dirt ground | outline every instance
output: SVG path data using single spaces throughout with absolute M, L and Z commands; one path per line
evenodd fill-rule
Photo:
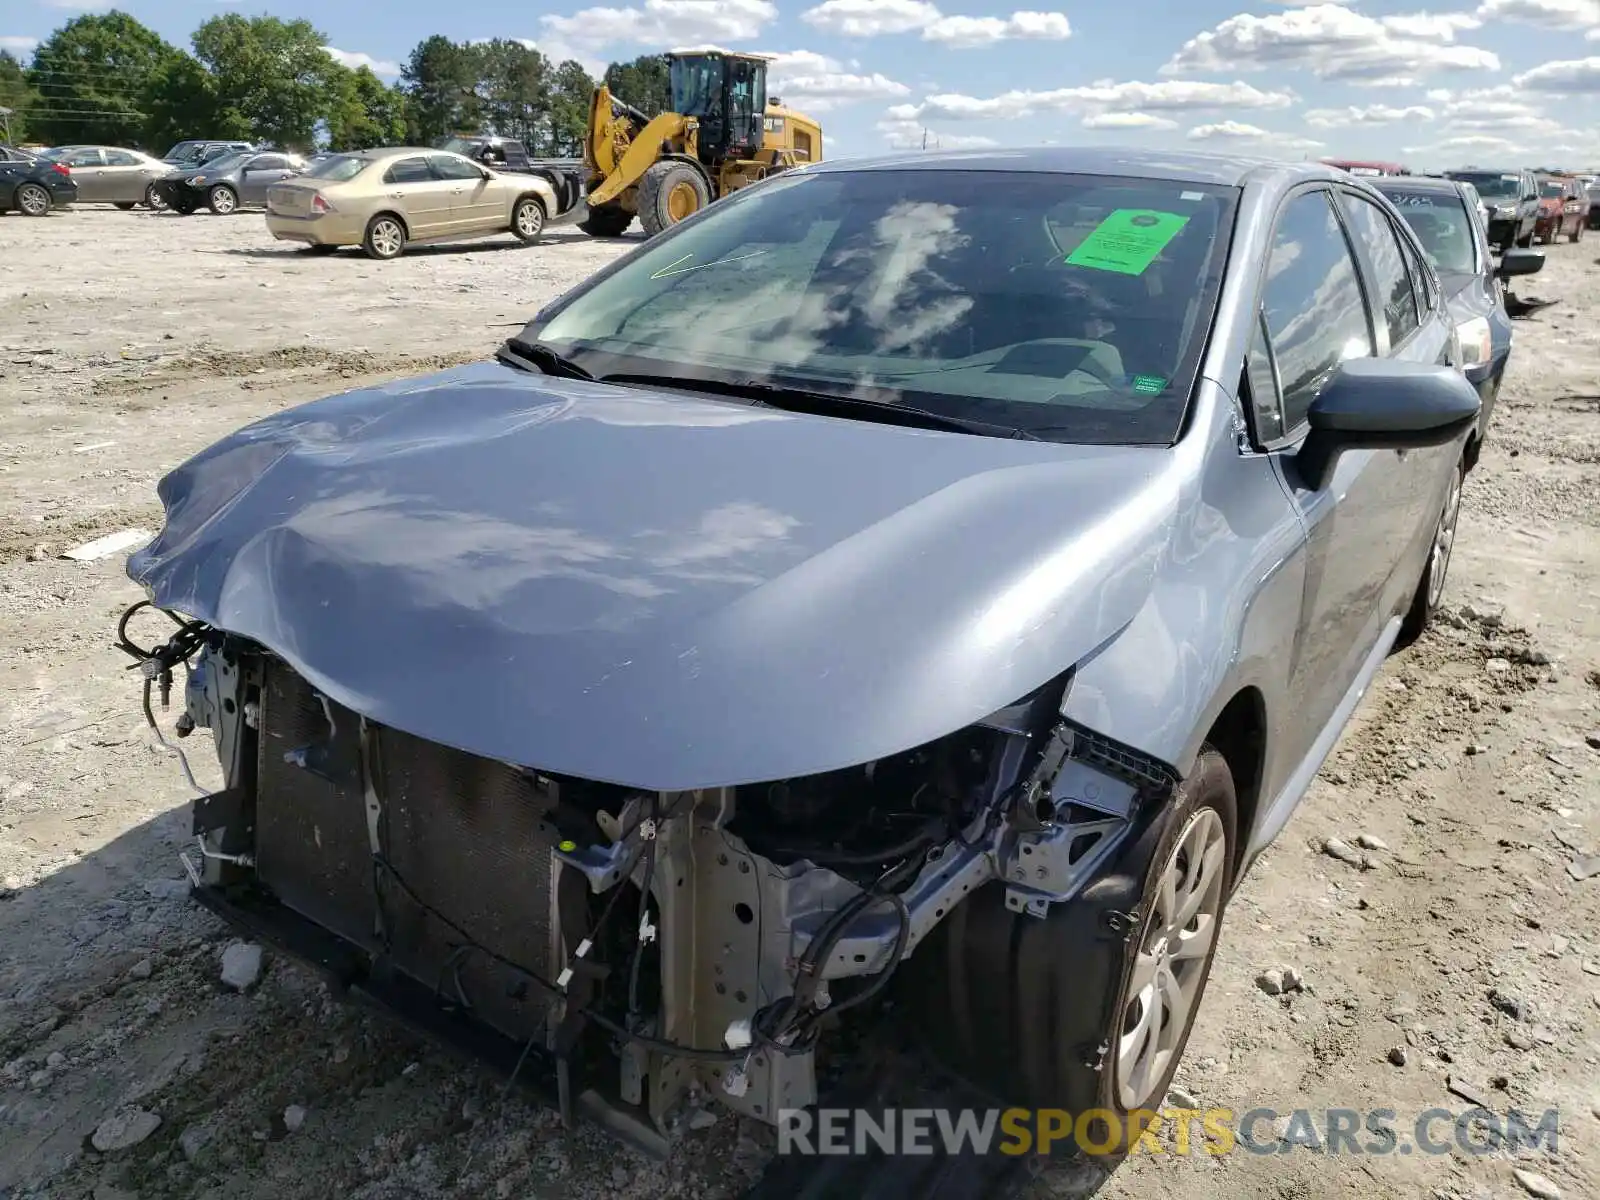
M 711 1197 L 735 1195 L 770 1153 L 771 1136 L 725 1115 L 660 1166 L 588 1130 L 566 1135 L 553 1115 L 377 1017 L 336 1004 L 314 977 L 269 956 L 260 987 L 239 995 L 218 981 L 227 933 L 187 901 L 177 853 L 186 834 L 188 793 L 174 759 L 154 745 L 138 711 L 136 682 L 111 646 L 115 617 L 141 594 L 124 578 L 121 555 L 86 564 L 56 556 L 91 537 L 160 522 L 153 489 L 162 472 L 242 422 L 329 391 L 482 356 L 536 308 L 624 249 L 564 228 L 533 249 L 499 241 L 413 252 L 393 263 L 306 256 L 271 242 L 258 215 L 188 218 L 85 208 L 40 220 L 0 217 L 0 898 L 0 1197 L 178 1198 Z M 1567 865 L 1600 849 L 1600 275 L 1590 242 L 1550 247 L 1547 268 L 1520 289 L 1561 303 L 1519 323 L 1511 369 L 1480 468 L 1469 482 L 1444 625 L 1388 664 L 1291 825 L 1246 880 L 1225 923 L 1222 949 L 1178 1083 L 1203 1108 L 1307 1110 L 1320 1134 L 1329 1109 L 1392 1109 L 1401 1144 L 1427 1109 L 1560 1112 L 1556 1152 L 1321 1154 L 1280 1118 L 1283 1154 L 1136 1154 L 1099 1192 L 1104 1198 L 1389 1197 L 1600 1196 L 1600 876 L 1578 882 Z M 1327 838 L 1376 839 L 1365 870 L 1325 853 Z M 1305 988 L 1269 996 L 1258 977 L 1291 967 Z M 1058 1175 L 1033 1185 L 1037 1198 L 1082 1194 L 1080 1184 Z M 207 745 L 191 753 L 204 784 L 216 779 Z

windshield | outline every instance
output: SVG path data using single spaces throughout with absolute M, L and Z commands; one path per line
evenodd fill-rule
M 703 117 L 720 105 L 723 60 L 716 56 L 677 57 L 670 62 L 669 75 L 674 111 L 685 116 Z
M 352 179 L 372 163 L 370 159 L 345 155 L 335 155 L 314 163 L 303 172 L 301 177 L 327 180 L 331 182 L 344 182 Z
M 1453 172 L 1448 177 L 1472 183 L 1481 196 L 1492 199 L 1520 199 L 1520 189 L 1521 177 L 1515 173 L 1492 173 Z
M 1056 441 L 1162 445 L 1176 439 L 1211 321 L 1236 203 L 1235 189 L 1182 182 L 1038 173 L 879 170 L 782 176 L 720 203 L 695 222 L 656 239 L 615 272 L 529 324 L 521 339 L 542 341 L 594 374 L 645 373 L 729 383 L 754 381 L 900 403 L 948 416 L 1019 428 Z
M 435 148 L 448 151 L 470 157 L 473 156 L 479 144 L 467 138 L 451 137 L 439 142 Z
M 1567 193 L 1567 187 L 1564 182 L 1553 180 L 1547 180 L 1540 183 L 1540 195 L 1544 198 L 1563 198 Z
M 1379 187 L 1400 212 L 1416 234 L 1429 258 L 1440 273 L 1472 274 L 1478 271 L 1476 230 L 1466 209 L 1459 199 L 1452 195 L 1416 192 Z

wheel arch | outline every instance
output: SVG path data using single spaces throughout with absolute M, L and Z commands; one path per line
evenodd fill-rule
M 1259 688 L 1248 685 L 1238 690 L 1223 706 L 1204 737 L 1202 744 L 1211 746 L 1223 757 L 1233 778 L 1237 808 L 1237 824 L 1233 865 L 1236 873 L 1242 864 L 1246 847 L 1250 842 L 1260 804 L 1267 745 L 1268 729 L 1265 696 Z
M 402 212 L 392 209 L 384 208 L 373 212 L 363 226 L 363 238 L 375 221 L 382 217 L 391 217 L 399 222 L 408 240 L 412 237 L 408 221 Z

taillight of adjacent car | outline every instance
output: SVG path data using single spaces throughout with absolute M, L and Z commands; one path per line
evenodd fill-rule
M 313 214 L 320 215 L 330 213 L 335 211 L 334 207 L 319 191 L 311 196 L 310 207 Z
M 70 178 L 71 173 L 69 167 L 65 164 L 58 162 L 52 162 L 51 166 L 54 171 L 62 175 Z

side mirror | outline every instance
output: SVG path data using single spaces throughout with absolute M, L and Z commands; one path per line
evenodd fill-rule
M 1546 256 L 1542 251 L 1520 248 L 1511 248 L 1503 252 L 1500 262 L 1495 271 L 1496 276 L 1502 279 L 1537 273 L 1544 268 Z
M 1308 411 L 1310 431 L 1295 458 L 1296 469 L 1310 489 L 1325 487 L 1341 454 L 1348 450 L 1423 448 L 1448 444 L 1475 422 L 1480 410 L 1480 396 L 1460 371 L 1452 367 L 1368 357 L 1344 361 L 1335 370 Z

